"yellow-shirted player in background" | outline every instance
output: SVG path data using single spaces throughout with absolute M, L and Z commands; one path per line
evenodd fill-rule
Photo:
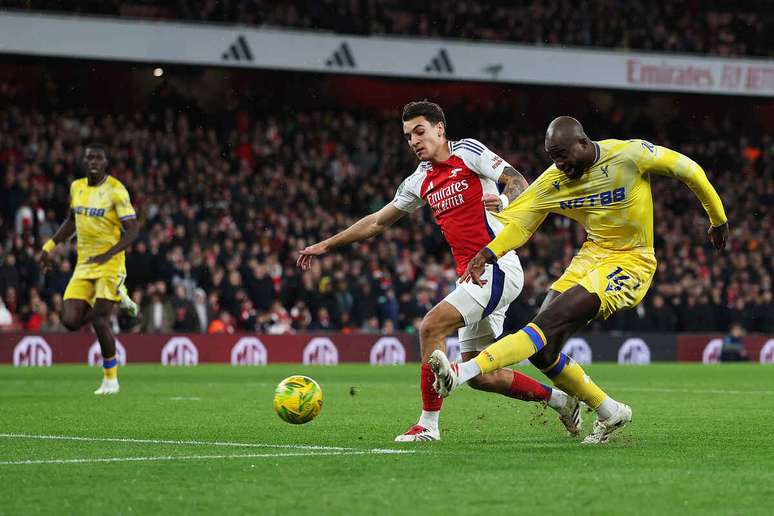
M 121 302 L 128 311 L 136 313 L 136 307 L 127 296 L 124 284 L 126 273 L 124 250 L 137 238 L 139 228 L 128 192 L 120 181 L 107 174 L 108 161 L 105 149 L 101 145 L 91 144 L 86 147 L 83 160 L 87 177 L 73 181 L 70 187 L 70 210 L 67 218 L 50 240 L 45 243 L 39 258 L 44 271 L 50 264 L 50 254 L 56 245 L 76 234 L 78 259 L 75 269 L 65 292 L 61 320 L 68 329 L 77 330 L 86 324 L 91 324 L 99 341 L 103 358 L 103 382 L 94 394 L 113 394 L 119 391 L 115 340 L 110 321 L 116 303 Z
M 642 140 L 606 140 L 594 142 L 587 137 L 580 123 L 571 117 L 559 117 L 549 125 L 545 140 L 546 151 L 555 163 L 500 214 L 507 227 L 470 262 L 460 281 L 472 281 L 480 285 L 485 263 L 493 263 L 505 253 L 526 243 L 549 213 L 561 214 L 581 223 L 587 232 L 587 240 L 564 273 L 552 286 L 536 317 L 520 331 L 502 338 L 488 347 L 472 360 L 452 365 L 441 351 L 435 351 L 429 361 L 436 375 L 439 395 L 446 396 L 459 385 L 481 374 L 529 359 L 549 377 L 559 389 L 576 396 L 598 412 L 593 430 L 583 442 L 589 444 L 607 442 L 611 434 L 631 421 L 632 412 L 630 407 L 611 398 L 592 381 L 578 364 L 560 352 L 566 339 L 597 317 L 607 318 L 616 311 L 635 307 L 645 296 L 657 268 L 653 245 L 653 206 L 649 174 L 675 177 L 687 185 L 700 200 L 710 219 L 709 237 L 716 249 L 724 249 L 728 235 L 728 223 L 721 200 L 700 166 L 684 155 Z

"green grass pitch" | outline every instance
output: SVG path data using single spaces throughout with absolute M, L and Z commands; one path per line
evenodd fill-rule
M 186 513 L 327 515 L 332 514 L 564 514 L 771 514 L 774 508 L 774 367 L 755 365 L 710 366 L 675 364 L 624 366 L 601 364 L 586 369 L 610 394 L 634 407 L 634 422 L 607 446 L 587 447 L 564 434 L 553 413 L 538 406 L 464 388 L 447 400 L 441 420 L 442 442 L 402 445 L 391 440 L 415 421 L 418 414 L 418 365 L 395 367 L 344 365 L 334 367 L 278 366 L 258 367 L 200 366 L 187 369 L 135 364 L 120 369 L 122 392 L 114 397 L 94 397 L 101 372 L 82 366 L 18 369 L 0 366 L 0 514 L 167 514 Z M 310 375 L 321 383 L 326 401 L 320 416 L 310 424 L 295 426 L 282 422 L 270 408 L 275 384 L 293 373 Z M 584 434 L 589 432 L 594 415 L 584 412 Z M 383 448 L 415 453 L 382 453 Z M 85 439 L 55 439 L 41 436 L 80 437 Z

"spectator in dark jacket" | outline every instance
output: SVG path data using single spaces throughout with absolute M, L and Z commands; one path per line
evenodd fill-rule
M 193 304 L 186 296 L 186 289 L 184 284 L 178 284 L 174 290 L 174 296 L 171 303 L 174 314 L 174 322 L 171 329 L 180 332 L 196 332 L 199 328 L 197 317 Z
M 673 308 L 665 302 L 664 298 L 660 294 L 655 294 L 652 300 L 652 308 L 646 312 L 646 321 L 645 325 L 649 331 L 660 332 L 664 332 L 673 331 L 677 323 L 677 317 Z

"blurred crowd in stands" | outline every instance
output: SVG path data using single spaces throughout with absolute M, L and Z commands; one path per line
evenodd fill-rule
M 567 0 L 460 0 L 453 2 L 389 0 L 296 0 L 279 2 L 268 0 L 176 0 L 0 0 L 0 7 L 44 11 L 120 16 L 133 18 L 181 20 L 323 30 L 346 34 L 375 35 L 387 34 L 483 40 L 501 40 L 528 44 L 584 46 L 700 53 L 730 56 L 774 56 L 774 11 L 768 1 L 732 2 L 728 0 L 582 0 L 574 2 Z
M 76 260 L 74 241 L 56 250 L 57 265 L 44 276 L 33 259 L 67 214 L 69 182 L 83 175 L 79 160 L 86 141 L 100 141 L 109 148 L 110 171 L 127 186 L 142 224 L 141 236 L 127 253 L 128 286 L 143 315 L 138 321 L 119 316 L 116 323 L 124 331 L 162 332 L 303 331 L 387 332 L 416 330 L 423 315 L 454 286 L 456 277 L 451 255 L 427 208 L 418 211 L 375 239 L 327 254 L 305 273 L 295 267 L 296 251 L 334 233 L 389 202 L 402 179 L 417 166 L 402 137 L 397 117 L 340 110 L 256 113 L 241 105 L 193 123 L 192 114 L 159 106 L 132 113 L 96 113 L 22 108 L 4 97 L 0 88 L 0 329 L 63 330 L 59 317 L 64 290 Z M 731 322 L 741 322 L 748 331 L 774 332 L 773 272 L 774 258 L 774 139 L 764 131 L 750 131 L 727 116 L 721 120 L 673 121 L 665 125 L 647 118 L 646 109 L 600 111 L 588 106 L 578 113 L 591 138 L 644 137 L 687 154 L 703 165 L 725 204 L 732 228 L 728 251 L 719 255 L 706 240 L 708 219 L 690 190 L 673 179 L 654 177 L 656 251 L 660 264 L 651 292 L 640 307 L 594 324 L 593 329 L 643 331 L 724 331 Z M 447 109 L 451 138 L 476 137 L 533 179 L 549 164 L 542 147 L 546 120 L 530 124 L 506 105 L 479 106 L 473 113 L 465 104 Z M 510 322 L 518 326 L 534 314 L 551 282 L 559 276 L 585 238 L 580 225 L 552 215 L 520 253 L 526 276 L 524 294 L 512 305 Z M 625 97 L 614 97 L 613 105 L 627 105 Z

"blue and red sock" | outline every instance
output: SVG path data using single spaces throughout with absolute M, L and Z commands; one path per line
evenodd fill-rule
M 524 374 L 513 370 L 513 379 L 509 390 L 506 395 L 510 397 L 526 401 L 549 401 L 552 393 L 552 388 L 545 385 Z

